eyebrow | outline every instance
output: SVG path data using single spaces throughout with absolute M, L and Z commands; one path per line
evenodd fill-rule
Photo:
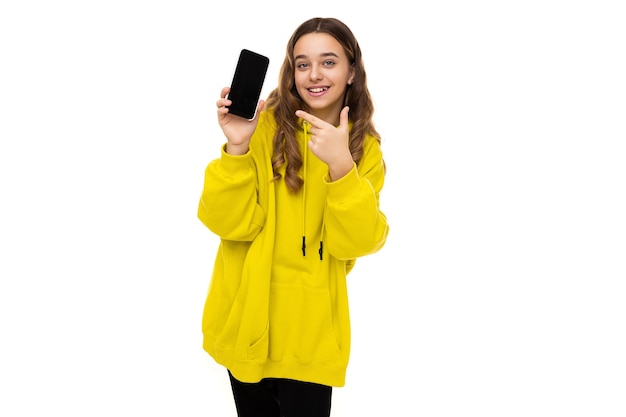
M 323 58 L 328 57 L 334 57 L 339 58 L 339 57 L 336 53 L 332 52 L 326 52 L 319 55 Z M 295 57 L 294 60 L 303 59 L 304 59 L 308 57 L 305 55 L 299 55 Z

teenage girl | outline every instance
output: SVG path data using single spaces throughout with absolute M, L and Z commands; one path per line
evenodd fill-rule
M 301 24 L 289 40 L 277 87 L 266 100 L 259 101 L 255 118 L 250 121 L 228 113 L 228 87 L 222 89 L 217 105 L 218 120 L 226 139 L 220 157 L 208 163 L 197 216 L 220 240 L 203 316 L 204 349 L 228 371 L 239 417 L 328 417 L 330 413 L 332 388 L 344 386 L 350 350 L 350 323 L 346 277 L 359 257 L 377 252 L 385 243 L 388 232 L 387 219 L 378 206 L 385 175 L 380 136 L 373 124 L 373 104 L 367 85 L 360 47 L 350 29 L 335 18 L 313 18 Z

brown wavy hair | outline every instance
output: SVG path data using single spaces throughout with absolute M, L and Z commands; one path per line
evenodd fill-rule
M 354 76 L 352 84 L 347 86 L 343 104 L 350 107 L 349 118 L 353 124 L 349 137 L 349 147 L 353 160 L 358 164 L 362 156 L 364 139 L 367 134 L 374 136 L 380 143 L 381 138 L 374 126 L 373 120 L 374 106 L 367 84 L 366 73 L 364 68 L 360 46 L 352 32 L 343 22 L 334 18 L 313 18 L 301 24 L 294 32 L 287 45 L 285 59 L 280 70 L 278 86 L 268 96 L 265 108 L 273 110 L 278 127 L 274 140 L 274 148 L 272 161 L 274 180 L 278 180 L 282 177 L 278 171 L 285 164 L 285 181 L 290 192 L 295 193 L 299 191 L 304 182 L 300 172 L 303 162 L 296 139 L 296 132 L 298 128 L 298 119 L 294 112 L 299 109 L 308 110 L 304 102 L 296 91 L 295 78 L 294 46 L 303 35 L 311 33 L 325 33 L 334 37 L 342 46 L 354 69 Z

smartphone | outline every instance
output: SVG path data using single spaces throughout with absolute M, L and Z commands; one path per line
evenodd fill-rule
M 227 98 L 231 100 L 232 104 L 227 107 L 230 113 L 250 120 L 254 118 L 256 114 L 256 110 L 269 64 L 269 58 L 265 56 L 247 49 L 242 49 L 240 53 L 233 78 Z

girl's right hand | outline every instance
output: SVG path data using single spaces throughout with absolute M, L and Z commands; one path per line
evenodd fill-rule
M 218 114 L 218 120 L 219 124 L 222 129 L 227 140 L 226 152 L 235 155 L 242 155 L 247 152 L 250 139 L 256 128 L 259 116 L 264 104 L 263 100 L 259 101 L 255 118 L 251 120 L 247 120 L 241 117 L 229 114 L 227 106 L 231 104 L 230 100 L 226 98 L 230 90 L 230 87 L 224 87 L 221 92 L 220 98 L 217 102 Z

